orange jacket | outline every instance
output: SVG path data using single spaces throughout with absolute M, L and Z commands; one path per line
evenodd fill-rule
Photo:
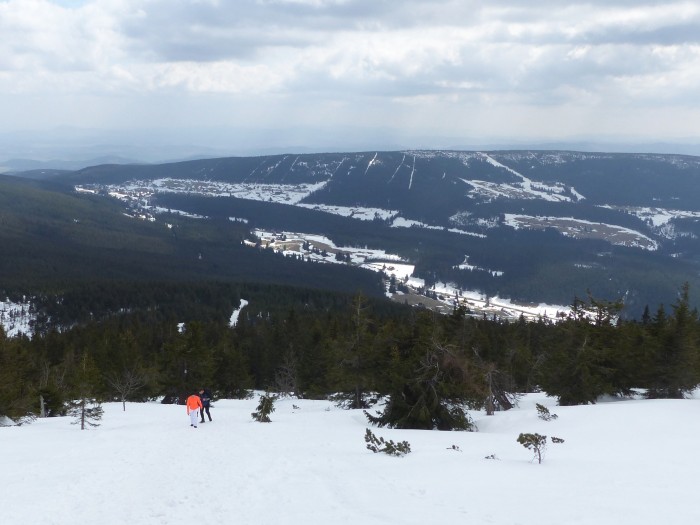
M 186 402 L 187 410 L 187 414 L 194 410 L 201 409 L 202 405 L 201 398 L 197 395 L 193 394 L 188 397 Z

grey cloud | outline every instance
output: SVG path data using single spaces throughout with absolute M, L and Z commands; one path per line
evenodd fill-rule
M 581 43 L 610 44 L 653 45 L 691 45 L 700 43 L 700 19 L 692 22 L 687 22 L 651 29 L 629 28 L 620 28 L 613 30 L 591 32 L 580 39 Z
M 248 59 L 256 57 L 264 49 L 276 46 L 298 48 L 315 45 L 323 45 L 335 32 L 370 33 L 407 29 L 428 29 L 433 24 L 457 25 L 478 22 L 472 15 L 476 11 L 475 2 L 448 0 L 406 0 L 399 2 L 392 0 L 359 0 L 338 3 L 328 2 L 320 6 L 300 4 L 295 2 L 242 0 L 215 5 L 157 0 L 141 7 L 146 16 L 125 21 L 121 30 L 131 40 L 134 51 L 158 60 L 193 60 Z
M 145 16 L 124 22 L 123 33 L 132 40 L 133 48 L 160 60 L 193 60 L 208 61 L 229 58 L 254 58 L 261 49 L 274 46 L 301 47 L 323 43 L 324 38 L 329 32 L 353 29 L 354 23 L 385 15 L 390 11 L 389 2 L 371 2 L 366 0 L 339 5 L 333 4 L 320 8 L 293 3 L 273 2 L 262 3 L 249 0 L 244 0 L 218 5 L 184 3 L 161 0 L 144 6 Z
M 685 100 L 696 107 L 700 79 L 697 72 L 700 12 L 691 3 L 636 0 L 592 0 L 585 2 L 502 0 L 374 0 L 298 2 L 279 0 L 223 0 L 216 2 L 177 0 L 95 0 L 89 10 L 71 10 L 62 23 L 30 16 L 18 1 L 11 7 L 25 10 L 23 20 L 43 22 L 26 28 L 0 20 L 0 68 L 11 72 L 0 76 L 0 91 L 16 93 L 18 85 L 32 87 L 38 93 L 55 91 L 58 86 L 77 97 L 104 89 L 125 98 L 146 94 L 169 102 L 150 120 L 188 113 L 184 120 L 201 119 L 205 111 L 187 109 L 194 101 L 212 100 L 210 120 L 222 119 L 222 108 L 234 107 L 254 122 L 260 114 L 277 116 L 286 112 L 310 119 L 300 108 L 312 107 L 320 101 L 347 112 L 346 123 L 356 114 L 370 120 L 368 113 L 383 115 L 376 120 L 385 121 L 396 100 L 429 116 L 437 106 L 447 114 L 464 112 L 464 106 L 488 99 L 488 106 L 502 108 L 515 104 L 531 107 L 578 105 L 578 95 L 589 96 L 593 105 L 618 107 L 622 101 L 647 98 L 651 107 Z M 105 102 L 104 118 L 119 118 L 112 99 Z M 95 29 L 81 34 L 81 27 Z M 648 77 L 652 86 L 642 85 Z
M 131 51 L 135 54 L 156 61 L 180 61 L 184 60 L 209 61 L 227 58 L 249 58 L 254 55 L 256 49 L 274 42 L 282 42 L 278 35 L 272 35 L 251 23 L 248 13 L 243 12 L 243 16 L 238 15 L 240 9 L 234 8 L 217 9 L 215 6 L 165 2 L 154 2 L 147 5 L 143 16 L 124 21 L 122 28 L 123 34 L 131 41 Z
M 645 28 L 621 23 L 601 26 L 591 25 L 571 33 L 583 16 L 591 16 L 609 10 L 659 6 L 657 2 L 616 0 L 592 2 L 581 4 L 547 0 L 523 7 L 521 0 L 495 0 L 487 3 L 452 0 L 427 1 L 423 0 L 408 0 L 401 2 L 385 0 L 359 0 L 348 2 L 328 2 L 319 6 L 301 4 L 296 2 L 240 0 L 217 5 L 159 0 L 142 5 L 145 17 L 129 19 L 123 23 L 122 31 L 130 39 L 132 52 L 151 60 L 180 61 L 184 60 L 205 61 L 232 59 L 248 60 L 258 58 L 264 51 L 275 47 L 304 48 L 310 46 L 321 46 L 338 32 L 348 32 L 360 35 L 413 29 L 419 31 L 437 27 L 450 27 L 462 30 L 489 28 L 482 41 L 529 45 L 588 44 L 677 45 L 700 42 L 700 20 L 679 20 L 657 27 Z M 518 25 L 518 33 L 512 31 L 512 24 Z

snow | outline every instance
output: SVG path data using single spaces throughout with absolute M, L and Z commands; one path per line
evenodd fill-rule
M 620 206 L 601 205 L 598 207 L 624 211 L 632 214 L 646 221 L 649 221 L 654 227 L 659 228 L 667 224 L 674 219 L 696 219 L 700 218 L 700 212 L 683 210 L 659 208 L 660 207 L 642 207 Z
M 392 221 L 391 227 L 396 228 L 405 228 L 418 227 L 422 228 L 439 230 L 443 230 L 444 228 L 440 226 L 432 226 L 422 222 L 398 216 Z
M 195 219 L 206 219 L 207 217 L 203 215 L 188 212 L 171 208 L 167 208 L 155 206 L 153 207 L 148 207 L 147 209 L 155 213 L 163 213 L 161 214 L 169 213 Z
M 375 152 L 375 153 L 372 159 L 369 161 L 364 173 L 366 175 L 370 167 L 376 163 L 379 163 L 379 161 L 377 161 L 378 152 Z
M 383 273 L 389 277 L 393 276 L 398 280 L 406 280 L 412 275 L 415 269 L 415 265 L 389 262 L 373 262 L 371 263 L 367 263 L 361 264 L 361 267 Z
M 492 166 L 503 169 L 522 180 L 520 189 L 508 184 L 501 184 L 502 190 L 501 192 L 494 190 L 494 186 L 499 186 L 490 183 L 472 184 L 476 191 L 480 191 L 486 194 L 492 193 L 496 195 L 507 197 L 517 196 L 517 198 L 542 199 L 547 201 L 556 202 L 560 201 L 571 202 L 572 199 L 561 194 L 568 190 L 579 200 L 586 198 L 572 188 L 567 189 L 561 183 L 547 184 L 543 182 L 534 182 L 529 178 L 494 159 L 486 153 L 480 153 L 481 157 Z M 472 183 L 476 181 L 464 181 L 468 183 Z
M 32 325 L 36 317 L 32 311 L 32 306 L 30 302 L 26 301 L 21 303 L 15 302 L 6 299 L 0 301 L 0 324 L 8 337 L 14 337 L 21 334 L 31 337 L 33 333 Z
M 461 264 L 454 267 L 457 269 L 471 271 L 477 270 L 478 271 L 485 271 L 491 273 L 495 277 L 504 275 L 502 271 L 497 271 L 491 270 L 477 266 L 472 265 L 468 263 L 469 256 L 465 254 L 464 262 Z
M 293 232 L 272 232 L 259 229 L 255 229 L 251 231 L 261 242 L 263 247 L 280 251 L 286 255 L 297 255 L 301 253 L 307 258 L 338 264 L 345 264 L 336 260 L 334 253 L 338 252 L 348 255 L 353 264 L 362 265 L 369 261 L 402 261 L 400 256 L 388 253 L 383 250 L 357 247 L 339 247 L 330 239 L 322 235 Z M 326 250 L 330 252 L 325 258 L 308 250 L 304 250 L 303 246 L 304 242 L 308 242 L 311 249 Z
M 462 235 L 466 235 L 481 238 L 486 238 L 487 236 L 483 234 L 476 233 L 467 231 L 457 228 L 449 228 L 446 230 L 452 233 L 456 233 Z
M 399 170 L 404 164 L 405 159 L 406 155 L 404 153 L 401 162 L 392 175 L 388 182 L 388 183 L 392 182 Z M 414 156 L 414 160 L 415 162 L 415 158 Z
M 346 206 L 322 204 L 317 204 L 297 203 L 297 206 L 323 212 L 361 220 L 371 221 L 376 219 L 383 220 L 388 220 L 396 216 L 399 212 L 395 210 L 389 210 L 380 208 L 357 206 L 350 207 Z
M 250 303 L 246 300 L 242 299 L 240 301 L 239 307 L 232 312 L 229 323 L 229 327 L 234 327 L 237 325 L 240 314 L 243 308 L 244 308 Z
M 613 244 L 653 251 L 659 248 L 658 242 L 640 232 L 625 227 L 609 224 L 584 220 L 570 217 L 535 216 L 506 213 L 504 217 L 504 224 L 515 229 L 523 227 L 537 229 L 554 228 L 563 235 L 578 238 L 596 238 L 603 239 Z
M 552 321 L 560 320 L 571 312 L 571 306 L 555 305 L 543 303 L 529 305 L 512 302 L 510 299 L 497 296 L 487 296 L 478 291 L 460 290 L 451 283 L 438 282 L 430 289 L 441 295 L 451 302 L 457 293 L 461 305 L 471 309 L 476 309 L 488 315 L 517 319 L 522 315 L 526 320 L 535 320 L 541 318 L 546 318 Z M 410 277 L 408 284 L 416 288 L 424 285 L 424 281 L 414 277 Z M 490 270 L 486 270 L 498 275 L 503 273 Z
M 2 523 L 134 525 L 227 524 L 444 524 L 545 525 L 691 524 L 700 521 L 696 482 L 700 461 L 696 446 L 700 425 L 700 396 L 685 400 L 613 400 L 589 406 L 559 407 L 543 394 L 528 394 L 514 410 L 489 415 L 471 412 L 479 432 L 445 432 L 370 428 L 361 411 L 343 411 L 327 401 L 278 399 L 270 424 L 251 420 L 259 399 L 215 401 L 211 421 L 191 429 L 183 405 L 132 404 L 107 403 L 100 427 L 82 431 L 67 418 L 40 419 L 27 426 L 0 428 L 5 455 L 0 472 Z M 411 452 L 403 457 L 375 454 L 365 448 L 365 428 L 388 440 L 410 442 Z M 564 438 L 562 445 L 549 442 L 542 464 L 532 461 L 532 454 L 515 441 L 522 431 Z M 558 418 L 548 423 L 538 418 L 535 403 L 545 404 Z
M 226 196 L 251 200 L 292 204 L 297 204 L 302 200 L 327 185 L 327 179 L 316 183 L 286 184 L 248 183 L 229 183 L 220 181 L 185 179 L 162 178 L 153 180 L 135 180 L 120 184 L 103 186 L 95 185 L 76 186 L 75 190 L 79 192 L 97 192 L 103 189 L 108 195 L 128 203 L 141 203 L 151 198 L 154 194 L 165 193 L 194 194 L 213 197 Z M 149 209 L 149 205 L 145 205 L 145 209 Z
M 434 226 L 418 221 L 398 216 L 393 219 L 390 227 L 395 228 L 411 228 L 416 227 L 437 230 L 445 230 L 454 233 L 482 238 L 486 238 L 486 235 L 478 233 L 466 231 L 458 228 L 445 228 L 442 226 Z

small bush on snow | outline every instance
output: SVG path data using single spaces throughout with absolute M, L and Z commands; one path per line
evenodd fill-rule
M 532 450 L 534 454 L 533 460 L 536 458 L 541 465 L 546 447 L 547 440 L 547 436 L 541 435 L 537 433 L 520 433 L 516 441 L 529 450 Z
M 261 395 L 259 404 L 256 411 L 251 414 L 254 420 L 261 422 L 272 422 L 269 416 L 275 409 L 274 404 L 276 397 L 268 393 Z
M 549 409 L 540 403 L 536 403 L 536 407 L 538 414 L 539 418 L 545 421 L 549 421 L 557 419 L 559 415 L 550 413 Z
M 368 449 L 375 453 L 383 452 L 389 455 L 398 456 L 402 456 L 411 452 L 410 445 L 406 440 L 395 444 L 392 440 L 385 441 L 383 437 L 377 437 L 367 427 L 365 436 L 365 440 Z

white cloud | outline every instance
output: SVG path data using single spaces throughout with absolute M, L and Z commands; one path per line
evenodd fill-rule
M 597 118 L 628 106 L 629 112 L 670 113 L 653 132 L 669 135 L 693 132 L 686 119 L 677 123 L 674 116 L 700 106 L 700 4 L 688 1 L 660 2 L 620 0 L 581 3 L 546 0 L 533 5 L 511 0 L 484 2 L 452 0 L 395 2 L 386 0 L 239 0 L 230 3 L 213 0 L 0 0 L 0 107 L 15 125 L 41 122 L 29 97 L 43 96 L 45 105 L 58 94 L 75 100 L 90 96 L 98 115 L 107 116 L 115 97 L 132 100 L 123 103 L 137 108 L 140 99 L 161 93 L 173 102 L 172 114 L 192 108 L 186 97 L 199 96 L 198 113 L 185 118 L 216 121 L 221 96 L 230 96 L 231 108 L 239 105 L 255 121 L 257 105 L 267 127 L 277 125 L 269 110 L 270 98 L 274 96 L 278 119 L 287 119 L 309 108 L 323 106 L 328 113 L 299 117 L 308 125 L 341 118 L 340 125 L 351 125 L 353 115 L 365 125 L 408 124 L 452 135 L 472 134 L 486 128 L 505 137 L 532 136 L 533 128 L 549 126 L 553 136 L 577 128 L 588 135 L 611 130 Z M 576 114 L 581 107 L 588 109 L 579 126 L 562 125 L 557 116 Z M 638 134 L 640 127 L 616 126 L 615 133 Z M 79 119 L 61 116 L 60 124 L 76 124 Z M 620 113 L 620 118 L 634 121 L 633 114 Z M 511 117 L 494 125 L 501 114 Z M 378 115 L 374 123 L 366 112 Z M 216 94 L 208 105 L 202 101 Z M 537 125 L 525 125 L 533 117 Z

